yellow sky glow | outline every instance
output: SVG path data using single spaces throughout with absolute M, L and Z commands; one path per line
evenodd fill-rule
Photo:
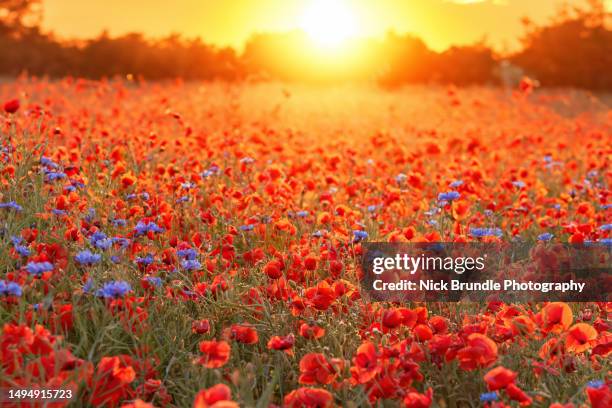
M 349 37 L 380 37 L 391 30 L 401 33 L 410 32 L 422 37 L 432 49 L 441 50 L 455 44 L 470 44 L 484 38 L 499 48 L 516 46 L 516 38 L 522 31 L 520 19 L 526 15 L 536 22 L 543 22 L 555 13 L 562 0 L 171 0 L 43 0 L 44 12 L 44 28 L 52 31 L 62 38 L 85 38 L 98 36 L 104 29 L 115 35 L 131 32 L 140 32 L 156 37 L 179 33 L 187 37 L 202 37 L 205 41 L 222 46 L 228 45 L 240 49 L 254 32 L 279 32 L 303 29 L 316 40 L 331 45 Z M 330 14 L 320 13 L 321 3 L 340 4 L 329 8 Z M 567 0 L 571 4 L 580 4 L 584 0 Z

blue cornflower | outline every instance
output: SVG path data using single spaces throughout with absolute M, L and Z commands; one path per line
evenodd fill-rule
M 59 167 L 58 164 L 57 164 L 51 160 L 51 159 L 44 156 L 42 156 L 40 162 L 42 165 L 48 167 L 53 168 L 55 169 Z
M 547 232 L 539 235 L 537 239 L 540 241 L 548 241 L 550 240 L 555 236 L 551 233 Z
M 193 259 L 195 260 L 183 260 L 181 263 L 181 265 L 184 269 L 189 270 L 197 270 L 201 268 L 201 263 L 197 260 Z
M 112 221 L 113 225 L 118 226 L 126 226 L 127 222 L 125 219 L 113 219 Z
M 90 238 L 90 242 L 93 246 L 94 245 L 96 241 L 103 240 L 107 239 L 107 235 L 103 232 L 99 231 L 97 231 L 93 233 Z
M 182 292 L 187 296 L 195 296 L 196 294 L 196 292 L 186 289 L 183 289 Z
M 8 201 L 10 202 L 0 203 L 0 208 L 7 208 L 12 209 L 18 212 L 22 211 L 23 209 L 23 207 L 18 204 L 14 201 Z
M 498 228 L 470 228 L 470 235 L 474 236 L 475 237 L 481 237 L 494 236 L 499 237 L 503 235 L 503 232 Z
M 64 192 L 72 192 L 76 191 L 76 187 L 72 185 L 68 185 L 64 187 Z
M 153 285 L 158 287 L 162 285 L 162 281 L 161 278 L 157 277 L 146 277 L 145 279 L 150 283 Z
M 194 188 L 196 185 L 192 182 L 185 182 L 181 184 L 181 188 L 187 190 Z
M 155 223 L 154 222 L 144 223 L 143 221 L 139 221 L 135 227 L 135 231 L 137 236 L 143 235 L 148 233 L 149 232 L 159 233 L 164 232 L 164 229 L 160 227 Z
M 116 264 L 120 263 L 121 261 L 119 257 L 119 256 L 114 255 L 110 257 L 111 261 L 112 262 Z
M 126 200 L 132 200 L 136 198 L 137 196 L 137 195 L 133 193 L 126 195 Z
M 53 270 L 53 265 L 49 262 L 29 262 L 25 267 L 28 273 L 35 276 L 39 276 L 46 272 Z
M 454 191 L 450 191 L 448 192 L 444 192 L 439 194 L 438 197 L 438 201 L 452 201 L 458 199 L 462 195 L 458 192 Z
M 247 164 L 251 164 L 255 162 L 255 159 L 254 159 L 250 157 L 245 157 L 240 160 L 240 163 Z
M 407 175 L 403 173 L 399 173 L 395 178 L 395 181 L 399 184 L 400 184 L 407 179 Z
M 297 217 L 303 218 L 308 216 L 309 214 L 309 212 L 304 210 L 300 211 L 299 210 L 296 214 Z
M 601 239 L 597 242 L 604 244 L 605 246 L 612 247 L 612 238 L 604 238 L 606 239 Z
M 213 175 L 220 173 L 220 169 L 218 166 L 214 165 L 200 174 L 202 178 L 207 178 Z
M 498 398 L 498 394 L 495 392 L 487 392 L 489 393 L 484 393 L 480 395 L 480 401 L 483 402 L 487 402 L 496 401 Z
M 15 251 L 21 256 L 24 257 L 28 257 L 31 253 L 31 251 L 26 246 L 20 245 L 18 245 L 14 247 Z
M 142 264 L 146 266 L 147 266 L 153 263 L 154 261 L 154 257 L 150 254 L 148 254 L 144 257 L 136 257 L 135 262 L 138 264 Z
M 606 224 L 599 227 L 599 229 L 603 231 L 608 231 L 612 230 L 612 224 Z
M 109 298 L 115 298 L 122 297 L 132 290 L 130 284 L 124 281 L 111 281 L 104 284 L 102 288 L 96 291 L 96 295 L 100 297 Z
M 238 228 L 242 231 L 250 231 L 254 229 L 254 225 L 252 224 L 246 224 L 248 225 L 243 225 Z
M 449 187 L 454 188 L 460 187 L 460 186 L 464 184 L 464 181 L 462 180 L 457 180 L 450 183 Z
M 188 249 L 182 249 L 177 251 L 177 255 L 181 258 L 185 259 L 186 260 L 192 260 L 196 259 L 197 255 L 198 254 L 196 250 L 191 248 L 186 248 Z
M 146 201 L 147 201 L 151 198 L 150 197 L 149 193 L 145 192 L 144 192 L 142 193 L 141 194 L 141 198 Z
M 370 205 L 367 207 L 367 211 L 370 212 L 375 212 L 378 208 L 378 206 L 376 205 Z
M 90 238 L 90 244 L 96 248 L 105 250 L 110 248 L 113 244 L 112 240 L 108 238 L 106 234 L 100 231 L 97 231 L 92 234 Z
M 312 236 L 316 238 L 319 238 L 323 236 L 325 234 L 320 230 L 316 230 L 318 231 L 313 232 Z
M 20 297 L 22 294 L 22 289 L 20 285 L 15 282 L 0 280 L 0 296 L 15 296 Z
M 85 217 L 84 217 L 87 222 L 92 222 L 96 215 L 96 213 L 95 208 L 89 208 L 88 213 Z
M 108 238 L 104 238 L 106 239 L 103 239 L 95 241 L 94 246 L 97 248 L 104 250 L 111 248 L 112 244 L 112 240 Z
M 93 281 L 90 277 L 86 282 L 84 286 L 83 287 L 83 291 L 84 293 L 88 293 L 92 290 L 93 286 Z
M 52 209 L 52 213 L 57 216 L 63 216 L 67 214 L 68 213 L 64 210 L 58 209 Z
M 126 238 L 120 237 L 114 237 L 110 239 L 113 244 L 119 244 L 119 245 L 121 248 L 125 248 L 129 246 L 130 242 L 130 240 Z
M 441 211 L 440 208 L 435 207 L 423 213 L 428 216 L 433 216 L 440 212 Z
M 74 180 L 71 181 L 71 182 L 73 186 L 79 189 L 83 189 L 85 188 L 85 184 L 82 182 Z
M 181 203 L 188 202 L 189 200 L 189 196 L 183 196 L 179 197 L 176 201 L 177 203 Z
M 24 257 L 25 257 L 29 256 L 31 252 L 27 246 L 23 245 L 20 244 L 23 240 L 21 237 L 13 236 L 12 235 L 11 240 L 12 242 L 15 250 L 18 254 Z
M 605 384 L 605 382 L 601 380 L 592 380 L 587 383 L 587 387 L 591 388 L 595 388 L 597 389 L 603 387 Z
M 92 253 L 91 251 L 87 250 L 82 250 L 84 251 L 80 251 L 75 257 L 75 260 L 82 265 L 92 265 L 97 263 L 101 261 L 101 255 L 99 254 Z
M 62 172 L 57 172 L 49 171 L 45 173 L 46 179 L 46 180 L 50 182 L 58 180 L 64 179 L 68 176 L 66 174 Z
M 515 181 L 511 183 L 516 187 L 520 189 L 524 188 L 527 185 L 522 181 Z
M 353 238 L 354 236 L 353 242 L 358 242 L 362 240 L 367 239 L 369 235 L 368 234 L 366 231 L 360 230 L 353 230 Z

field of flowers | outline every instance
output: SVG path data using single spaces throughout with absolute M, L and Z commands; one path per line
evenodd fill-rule
M 518 90 L 413 87 L 392 91 L 363 87 L 322 88 L 268 84 L 91 82 L 22 79 L 0 84 L 0 388 L 68 388 L 77 396 L 69 406 L 148 407 L 261 407 L 404 406 L 413 408 L 487 406 L 612 407 L 610 303 L 466 304 L 382 304 L 363 299 L 357 272 L 363 241 L 430 242 L 512 240 L 574 242 L 611 240 L 612 232 L 612 114 L 604 100 L 581 92 L 533 90 L 528 80 Z M 21 405 L 4 400 L 1 406 L 43 406 L 41 402 Z

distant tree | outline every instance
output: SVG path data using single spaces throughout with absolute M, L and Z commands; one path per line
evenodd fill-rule
M 425 82 L 432 79 L 432 72 L 431 68 L 434 61 L 435 55 L 420 38 L 412 35 L 399 35 L 393 32 L 389 32 L 381 45 L 380 73 L 379 82 L 386 86 L 394 86 L 406 83 Z
M 458 85 L 489 84 L 497 81 L 496 75 L 497 63 L 492 50 L 484 44 L 477 44 L 470 46 L 453 47 L 436 56 L 434 65 L 432 68 L 436 82 L 447 83 Z
M 610 30 L 610 13 L 606 11 L 604 2 L 600 0 L 590 0 L 588 8 L 562 8 L 549 25 L 537 26 L 528 20 L 524 21 L 526 33 L 523 39 L 523 49 L 513 57 L 512 61 L 526 70 L 528 74 L 536 78 L 545 86 L 573 86 L 601 90 L 612 90 L 612 77 L 609 72 L 612 65 L 612 30 Z
M 40 0 L 0 0 L 0 35 L 22 35 L 25 29 L 31 27 L 37 27 L 41 21 L 42 11 L 40 4 Z

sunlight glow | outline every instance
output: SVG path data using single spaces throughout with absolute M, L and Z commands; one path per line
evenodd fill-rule
M 342 44 L 346 40 L 356 34 L 357 28 L 355 17 L 350 8 L 342 0 L 313 0 L 302 16 L 301 22 L 300 26 L 309 36 L 314 42 L 321 46 L 330 47 L 335 47 Z

